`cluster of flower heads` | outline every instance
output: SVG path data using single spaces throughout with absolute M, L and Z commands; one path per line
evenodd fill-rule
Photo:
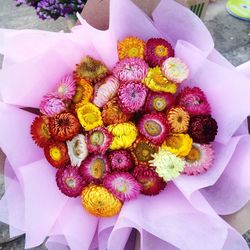
M 53 167 L 57 168 L 56 181 L 59 188 L 64 194 L 70 197 L 82 196 L 82 206 L 94 216 L 112 216 L 119 212 L 124 202 L 136 198 L 141 193 L 145 195 L 157 195 L 166 187 L 167 183 L 181 174 L 192 175 L 198 175 L 207 171 L 212 164 L 214 152 L 211 144 L 214 140 L 217 133 L 217 124 L 211 115 L 211 108 L 203 91 L 197 87 L 179 89 L 182 82 L 188 78 L 189 70 L 187 66 L 181 59 L 174 57 L 174 51 L 170 43 L 161 38 L 151 38 L 146 42 L 134 37 L 128 37 L 118 43 L 118 52 L 119 60 L 113 69 L 109 70 L 103 63 L 88 56 L 84 58 L 71 75 L 67 75 L 59 82 L 55 91 L 44 96 L 40 105 L 40 116 L 36 117 L 31 126 L 32 137 L 38 146 L 43 148 L 46 159 Z
M 60 16 L 64 17 L 68 17 L 70 15 L 74 15 L 78 12 L 81 12 L 86 2 L 86 0 L 15 0 L 18 7 L 19 5 L 25 4 L 31 6 L 35 8 L 38 16 L 42 19 L 52 19 L 56 20 Z

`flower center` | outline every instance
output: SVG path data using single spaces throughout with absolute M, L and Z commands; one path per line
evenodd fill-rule
M 151 155 L 155 153 L 155 150 L 149 145 L 144 142 L 140 142 L 136 147 L 135 149 L 135 153 L 136 157 L 139 161 L 146 162 L 147 162 L 152 159 L 152 156 Z
M 143 149 L 142 151 L 142 155 L 143 157 L 147 157 L 148 156 L 150 152 L 146 149 Z
M 165 99 L 160 97 L 155 97 L 153 100 L 153 108 L 158 111 L 162 111 L 166 108 L 167 104 Z
M 91 167 L 91 173 L 94 178 L 99 179 L 102 177 L 105 169 L 105 165 L 102 159 L 95 159 L 92 164 Z
M 166 81 L 163 76 L 159 74 L 155 74 L 153 77 L 153 79 L 155 82 L 156 83 L 161 86 L 166 86 Z
M 73 178 L 69 177 L 70 178 L 67 178 L 65 182 L 66 182 L 67 186 L 70 188 L 75 188 L 76 184 L 76 182 Z
M 80 85 L 76 85 L 76 92 L 72 100 L 74 104 L 75 103 L 79 103 L 83 98 L 83 93 L 84 91 L 82 86 Z
M 186 160 L 192 163 L 196 161 L 200 160 L 201 156 L 201 152 L 200 151 L 197 147 L 193 146 L 189 153 L 186 157 Z
M 177 120 L 178 123 L 182 123 L 183 119 L 183 118 L 180 114 L 177 119 Z
M 182 146 L 182 142 L 181 138 L 180 138 L 177 136 L 172 136 L 167 140 L 166 144 L 167 142 L 167 146 L 174 148 L 178 148 L 177 149 L 181 147 Z
M 143 179 L 145 180 L 141 180 L 140 183 L 142 184 L 143 188 L 143 189 L 147 189 L 151 188 L 154 184 L 153 180 L 151 179 Z
M 162 57 L 167 56 L 168 52 L 168 50 L 165 46 L 161 45 L 157 45 L 159 46 L 156 46 L 155 51 L 156 55 L 160 57 Z
M 103 133 L 98 131 L 99 132 L 93 132 L 90 137 L 90 143 L 93 145 L 101 146 L 102 145 L 104 141 L 104 137 Z
M 50 138 L 50 134 L 49 129 L 46 123 L 44 123 L 46 122 L 42 123 L 41 128 L 42 134 L 45 138 L 49 139 Z
M 59 85 L 58 92 L 60 94 L 66 94 L 68 91 L 68 87 L 65 85 L 61 85 L 60 87 Z
M 127 190 L 127 184 L 125 180 L 121 180 L 120 184 L 118 185 L 116 189 L 118 190 L 116 191 L 122 192 L 126 192 Z
M 162 129 L 160 125 L 160 124 L 157 123 L 157 122 L 150 120 L 146 122 L 145 121 L 144 127 L 148 134 L 152 136 L 157 136 L 161 133 Z
M 73 147 L 73 151 L 75 156 L 79 157 L 82 153 L 81 147 L 80 147 L 82 143 L 81 142 L 79 139 L 77 140 L 76 140 Z
M 60 149 L 56 147 L 52 147 L 50 150 L 49 155 L 50 153 L 51 158 L 55 161 L 59 161 L 61 158 L 62 157 Z
M 129 49 L 128 52 L 128 56 L 131 57 L 137 57 L 139 55 L 139 51 L 138 48 L 134 47 L 133 47 Z
M 91 124 L 96 122 L 97 121 L 97 117 L 95 113 L 87 113 L 89 114 L 85 114 L 84 118 L 85 122 Z

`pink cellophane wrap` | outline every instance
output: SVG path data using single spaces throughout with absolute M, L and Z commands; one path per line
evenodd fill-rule
M 26 232 L 26 249 L 41 244 L 48 235 L 46 246 L 51 250 L 65 250 L 69 246 L 72 250 L 103 249 L 116 250 L 133 249 L 131 237 L 132 229 L 137 229 L 140 234 L 140 245 L 143 250 L 159 249 L 212 250 L 247 250 L 248 246 L 240 234 L 223 220 L 219 215 L 226 215 L 236 212 L 250 200 L 250 173 L 249 169 L 250 155 L 250 142 L 247 130 L 246 118 L 250 112 L 250 65 L 246 64 L 236 69 L 216 51 L 210 34 L 200 19 L 185 8 L 171 0 L 162 0 L 153 13 L 153 21 L 149 18 L 129 0 L 110 0 L 110 23 L 108 31 L 99 31 L 88 25 L 84 20 L 68 34 L 29 30 L 20 31 L 10 30 L 0 30 L 0 53 L 4 54 L 3 68 L 0 73 L 0 146 L 7 157 L 5 165 L 5 181 L 6 191 L 0 203 L 0 220 L 9 224 L 11 237 Z M 152 37 L 162 37 L 167 39 L 175 46 L 176 55 L 185 61 L 190 68 L 191 74 L 183 85 L 200 86 L 205 92 L 212 107 L 213 115 L 219 124 L 219 131 L 215 143 L 215 161 L 213 166 L 206 174 L 190 177 L 181 175 L 156 197 L 141 196 L 136 200 L 125 203 L 119 215 L 109 219 L 97 218 L 89 214 L 82 208 L 80 199 L 69 198 L 60 193 L 55 182 L 55 170 L 44 160 L 43 151 L 34 144 L 29 133 L 31 123 L 35 115 L 20 108 L 25 107 L 37 108 L 43 95 L 51 91 L 62 76 L 71 72 L 84 55 L 89 55 L 104 61 L 111 69 L 117 61 L 116 43 L 127 36 L 136 36 L 145 40 Z

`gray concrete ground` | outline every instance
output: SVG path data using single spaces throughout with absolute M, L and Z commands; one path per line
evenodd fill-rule
M 217 2 L 209 5 L 205 19 L 205 23 L 212 35 L 215 41 L 215 46 L 219 52 L 221 52 L 232 64 L 236 66 L 250 60 L 250 23 L 248 22 L 242 21 L 228 15 L 225 9 L 226 0 L 217 0 Z M 45 21 L 39 20 L 32 8 L 28 7 L 15 7 L 14 0 L 0 0 L 0 28 L 29 29 L 40 29 L 54 31 L 67 30 L 74 25 L 72 21 L 60 18 L 56 21 Z M 24 249 L 24 236 L 14 239 L 9 239 L 8 234 L 8 226 L 0 223 L 0 250 L 19 250 Z M 0 198 L 4 192 L 3 173 L 3 169 L 0 169 Z M 250 244 L 250 230 L 244 236 Z M 41 246 L 33 249 L 42 250 L 47 249 L 43 246 Z M 0 56 L 0 66 L 1 64 L 1 54 Z

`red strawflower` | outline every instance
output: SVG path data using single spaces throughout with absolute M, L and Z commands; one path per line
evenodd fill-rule
M 166 186 L 166 182 L 160 177 L 158 175 L 155 171 L 153 167 L 139 165 L 134 169 L 132 174 L 135 178 L 142 186 L 142 188 L 141 193 L 147 195 L 156 195 L 160 193 Z
M 202 144 L 209 144 L 209 143 L 214 141 L 216 134 L 217 136 L 218 128 L 217 123 L 215 119 L 210 116 L 212 115 L 198 115 L 191 117 L 191 119 L 189 125 L 188 133 L 192 138 L 194 142 Z

